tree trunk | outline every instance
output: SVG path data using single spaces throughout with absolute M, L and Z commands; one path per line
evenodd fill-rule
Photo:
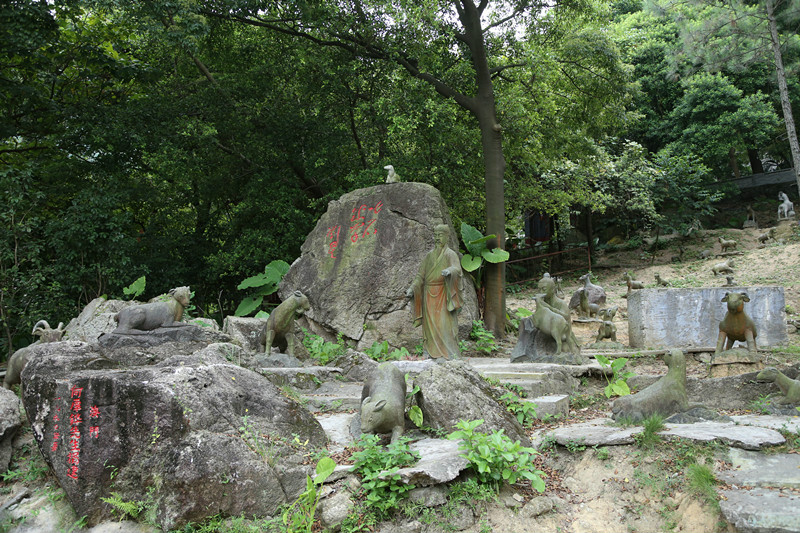
M 752 173 L 755 174 L 759 174 L 764 173 L 763 166 L 757 150 L 753 148 L 747 150 Z
M 795 126 L 782 58 L 781 48 L 774 11 L 773 0 L 766 0 L 766 9 L 771 39 L 772 47 L 775 59 L 775 65 L 780 96 L 787 133 L 792 156 L 794 171 L 798 188 L 798 192 L 800 195 L 800 142 L 799 144 Z
M 733 172 L 735 178 L 740 178 L 741 174 L 738 165 L 735 148 L 731 147 L 729 151 L 729 164 Z

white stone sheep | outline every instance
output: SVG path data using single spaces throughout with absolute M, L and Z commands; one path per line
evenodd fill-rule
M 544 300 L 544 295 L 540 294 L 533 297 L 537 305 L 536 310 L 531 317 L 533 325 L 539 330 L 550 336 L 555 340 L 557 347 L 556 355 L 560 354 L 562 350 L 562 343 L 564 343 L 571 353 L 576 353 L 580 352 L 576 339 L 567 320 L 562 315 L 551 310 Z
M 383 168 L 388 171 L 388 173 L 385 182 L 388 183 L 399 183 L 401 180 L 399 176 L 395 171 L 393 165 L 388 165 Z
M 729 248 L 736 248 L 737 244 L 737 241 L 733 240 L 724 239 L 721 235 L 718 239 L 721 246 L 721 250 L 724 254 Z
M 64 333 L 63 323 L 60 323 L 56 329 L 52 329 L 46 320 L 40 320 L 35 325 L 31 334 L 40 338 L 30 346 L 21 348 L 13 353 L 8 362 L 6 375 L 3 384 L 3 388 L 10 389 L 13 385 L 21 383 L 20 375 L 27 363 L 30 353 L 30 348 L 34 345 L 60 341 Z
M 190 288 L 185 286 L 172 289 L 169 293 L 169 298 L 165 301 L 136 305 L 123 309 L 113 317 L 119 326 L 112 332 L 118 334 L 142 334 L 163 327 L 176 327 L 188 325 L 181 322 L 185 308 L 189 305 L 191 294 Z
M 715 264 L 712 268 L 712 271 L 715 277 L 716 276 L 721 273 L 726 274 L 733 274 L 734 272 L 733 268 L 734 264 L 732 259 L 727 260 L 727 261 Z
M 795 215 L 793 204 L 789 199 L 787 195 L 783 192 L 779 192 L 779 199 L 782 203 L 778 206 L 778 220 L 780 220 L 791 217 Z

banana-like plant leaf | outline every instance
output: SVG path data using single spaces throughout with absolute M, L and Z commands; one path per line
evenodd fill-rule
M 235 312 L 235 316 L 245 316 L 249 314 L 260 306 L 263 300 L 263 296 L 258 296 L 254 297 L 248 297 L 242 300 Z
M 478 269 L 481 265 L 483 261 L 480 256 L 474 257 L 468 254 L 464 254 L 461 259 L 461 263 L 462 269 L 467 272 L 471 272 Z
M 488 250 L 482 250 L 481 256 L 487 261 L 491 263 L 498 263 L 506 261 L 509 259 L 510 255 L 508 252 L 499 248 L 496 248 L 490 251 Z

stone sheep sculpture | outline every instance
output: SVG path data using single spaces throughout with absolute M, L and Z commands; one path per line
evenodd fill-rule
M 170 291 L 166 300 L 136 305 L 123 309 L 114 315 L 114 319 L 118 324 L 117 328 L 111 333 L 127 335 L 138 335 L 145 334 L 159 328 L 188 326 L 188 324 L 181 322 L 185 309 L 189 304 L 191 292 L 188 286 L 174 288 Z
M 383 168 L 388 171 L 387 177 L 386 178 L 385 183 L 399 183 L 401 180 L 399 176 L 395 171 L 393 165 L 387 165 Z
M 580 293 L 580 303 L 578 309 L 578 313 L 581 318 L 590 318 L 597 317 L 599 310 L 599 305 L 589 302 L 588 294 L 586 289 L 579 289 Z
M 644 289 L 644 283 L 640 281 L 636 281 L 631 277 L 630 273 L 626 272 L 624 276 L 628 288 L 628 292 L 635 289 Z
M 726 253 L 729 248 L 734 249 L 737 245 L 737 241 L 733 240 L 729 240 L 719 236 L 718 238 L 721 248 L 722 253 Z
M 60 323 L 56 329 L 52 329 L 46 320 L 40 320 L 35 325 L 31 334 L 40 338 L 31 345 L 16 350 L 9 359 L 7 367 L 6 375 L 3 382 L 3 388 L 10 389 L 13 385 L 21 383 L 21 373 L 27 363 L 30 356 L 30 348 L 35 345 L 61 341 L 64 332 L 63 323 Z
M 755 340 L 757 336 L 757 329 L 753 321 L 744 311 L 743 307 L 745 302 L 751 301 L 745 292 L 737 293 L 732 293 L 728 292 L 721 301 L 727 303 L 727 312 L 724 318 L 719 325 L 719 334 L 715 354 L 719 354 L 723 351 L 723 347 L 727 350 L 731 349 L 735 341 L 747 342 L 748 350 L 752 353 L 756 353 L 757 348 Z
M 575 309 L 580 306 L 581 296 L 581 291 L 585 292 L 589 302 L 601 306 L 605 304 L 607 299 L 605 290 L 600 286 L 592 283 L 591 278 L 592 274 L 591 271 L 579 277 L 579 280 L 584 282 L 584 286 L 573 293 L 569 302 L 569 309 Z
M 614 318 L 618 310 L 618 306 L 614 306 L 606 309 L 600 309 L 598 314 L 600 318 L 604 321 L 613 321 Z
M 595 343 L 607 338 L 614 342 L 618 341 L 617 340 L 616 333 L 617 329 L 613 322 L 607 320 L 602 322 L 602 323 L 599 327 Z
M 778 221 L 786 218 L 793 217 L 795 214 L 793 207 L 793 203 L 789 199 L 787 195 L 783 192 L 779 192 L 779 199 L 781 203 L 778 208 Z
M 391 433 L 391 442 L 395 442 L 403 433 L 405 428 L 405 407 L 406 385 L 403 373 L 393 364 L 389 362 L 384 362 L 376 367 L 362 388 L 360 415 L 361 429 L 362 433 Z
M 677 348 L 662 356 L 668 368 L 667 374 L 651 385 L 638 393 L 618 398 L 612 404 L 612 415 L 615 421 L 625 417 L 634 423 L 638 423 L 656 414 L 666 417 L 685 411 L 690 407 L 686 390 L 686 366 L 684 353 Z
M 280 351 L 294 357 L 294 348 L 296 340 L 294 333 L 294 324 L 296 319 L 304 315 L 310 308 L 310 304 L 308 299 L 300 290 L 292 292 L 292 295 L 274 309 L 267 320 L 265 336 L 265 352 L 269 354 L 271 350 L 273 343 L 276 343 Z
M 758 374 L 756 378 L 758 381 L 773 382 L 778 386 L 783 396 L 779 398 L 775 398 L 775 403 L 789 405 L 800 404 L 800 381 L 794 380 L 788 377 L 777 369 L 773 367 L 767 367 Z
M 733 274 L 734 272 L 733 268 L 734 264 L 732 258 L 727 260 L 716 264 L 712 267 L 712 271 L 715 277 L 719 274 Z
M 560 354 L 562 350 L 562 342 L 573 353 L 580 353 L 577 341 L 571 329 L 570 325 L 565 317 L 551 309 L 544 300 L 544 294 L 539 294 L 534 296 L 537 305 L 534 313 L 531 317 L 531 321 L 536 328 L 554 339 L 557 346 L 556 355 Z
M 757 239 L 758 240 L 760 244 L 766 244 L 766 242 L 770 239 L 774 239 L 775 232 L 775 228 L 770 228 L 769 230 L 759 235 Z
M 662 278 L 661 277 L 659 273 L 655 273 L 654 275 L 655 279 L 657 285 L 665 287 L 669 287 L 670 283 Z

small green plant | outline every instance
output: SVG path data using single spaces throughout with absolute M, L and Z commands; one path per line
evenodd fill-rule
M 282 512 L 282 521 L 287 533 L 311 533 L 314 523 L 314 517 L 321 495 L 320 489 L 325 480 L 329 477 L 336 467 L 336 463 L 330 457 L 323 457 L 318 462 L 315 470 L 316 474 L 313 479 L 307 475 L 307 488 L 297 499 Z
M 128 296 L 133 300 L 143 294 L 145 289 L 146 283 L 146 276 L 141 276 L 127 287 L 123 288 L 123 293 Z
M 237 289 L 242 290 L 251 289 L 249 296 L 244 298 L 235 311 L 235 316 L 246 316 L 260 307 L 265 297 L 275 293 L 282 278 L 288 272 L 290 265 L 284 261 L 276 260 L 271 262 L 265 267 L 264 272 L 247 278 L 238 285 Z M 258 318 L 264 318 L 268 315 L 264 310 L 254 315 Z
M 400 360 L 404 358 L 407 358 L 411 355 L 405 347 L 398 348 L 390 351 L 388 341 L 379 342 L 375 341 L 370 347 L 365 350 L 365 353 L 372 359 L 379 362 L 396 360 Z
M 37 452 L 33 453 L 29 453 L 28 456 L 21 455 L 15 465 L 14 469 L 10 468 L 4 473 L 0 474 L 0 478 L 6 482 L 17 482 L 32 483 L 47 477 L 49 470 L 40 453 Z M 30 449 L 24 446 L 19 453 L 25 454 Z
M 361 488 L 365 496 L 365 502 L 375 513 L 378 518 L 384 518 L 397 508 L 400 502 L 414 486 L 403 483 L 397 473 L 400 468 L 415 463 L 419 458 L 418 453 L 412 451 L 407 443 L 411 440 L 407 437 L 401 437 L 384 449 L 378 445 L 379 437 L 375 435 L 364 434 L 357 445 L 362 449 L 353 454 L 353 471 L 361 476 Z
M 139 514 L 144 510 L 143 502 L 123 500 L 121 495 L 116 492 L 112 492 L 110 497 L 101 497 L 100 499 L 112 507 L 112 514 L 119 514 L 121 518 L 129 517 L 134 519 L 138 518 Z
M 245 415 L 241 416 L 242 424 L 238 429 L 240 437 L 245 444 L 255 453 L 267 461 L 268 464 L 273 465 L 275 458 L 274 450 L 271 449 L 272 447 L 266 443 L 263 437 L 251 423 L 247 414 L 249 410 L 245 408 Z
M 692 464 L 687 467 L 687 476 L 691 492 L 705 498 L 707 502 L 716 507 L 719 503 L 717 494 L 715 488 L 717 482 L 711 469 L 707 465 Z
M 585 438 L 578 439 L 568 439 L 565 444 L 566 449 L 573 454 L 584 451 L 586 448 Z
M 411 420 L 418 428 L 422 428 L 424 423 L 422 410 L 419 406 L 415 405 L 410 408 L 408 415 Z
M 321 366 L 325 366 L 331 361 L 344 354 L 346 350 L 346 346 L 340 333 L 337 339 L 337 343 L 326 341 L 320 336 L 309 332 L 303 327 L 304 339 L 303 337 L 303 344 L 306 348 L 310 357 L 316 360 Z
M 467 459 L 480 482 L 494 484 L 495 488 L 499 488 L 499 483 L 503 481 L 512 484 L 521 479 L 529 480 L 533 488 L 539 492 L 543 492 L 545 488 L 544 473 L 535 467 L 534 458 L 538 453 L 535 449 L 522 446 L 519 441 L 512 442 L 510 438 L 505 435 L 502 429 L 488 434 L 475 431 L 484 421 L 481 419 L 472 421 L 459 421 L 456 425 L 457 430 L 448 435 L 449 440 L 462 440 L 459 449 L 463 452 L 461 456 Z
M 759 397 L 751 402 L 751 410 L 759 412 L 762 414 L 769 414 L 770 399 L 769 395 L 760 395 Z
M 499 398 L 500 402 L 505 406 L 506 410 L 514 414 L 520 424 L 528 428 L 532 426 L 537 417 L 536 414 L 536 405 L 530 402 L 523 401 L 512 392 L 507 392 Z
M 604 446 L 604 447 L 599 448 L 595 448 L 596 450 L 596 455 L 599 460 L 604 461 L 605 461 L 611 458 L 610 452 L 608 448 Z
M 475 343 L 476 349 L 487 354 L 491 354 L 497 347 L 494 334 L 486 329 L 484 323 L 479 320 L 473 320 L 472 331 L 471 329 L 470 337 Z
M 609 398 L 614 395 L 621 396 L 629 395 L 631 391 L 627 383 L 627 379 L 634 376 L 635 373 L 628 371 L 624 371 L 624 368 L 627 363 L 627 358 L 617 358 L 612 361 L 601 354 L 596 354 L 595 358 L 603 368 L 610 368 L 614 375 L 610 378 L 604 373 L 607 384 L 604 390 L 606 397 Z
M 644 428 L 642 432 L 633 437 L 639 446 L 646 449 L 651 449 L 662 440 L 658 432 L 664 429 L 664 417 L 658 414 L 654 414 L 644 420 L 643 424 Z

